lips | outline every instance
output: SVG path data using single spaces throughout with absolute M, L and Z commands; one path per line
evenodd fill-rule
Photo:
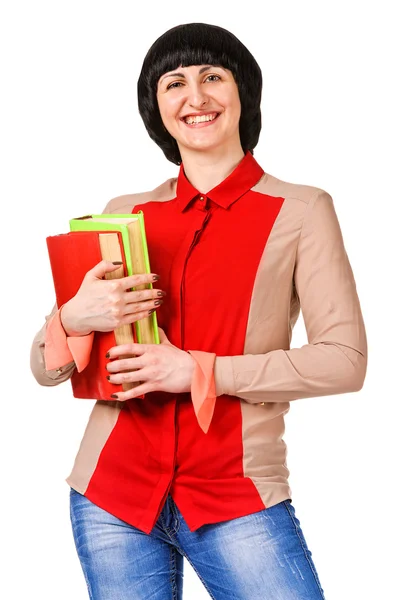
M 194 113 L 186 115 L 180 119 L 186 124 L 190 126 L 194 126 L 211 123 L 218 117 L 220 113 L 216 112 L 210 112 L 206 113 Z

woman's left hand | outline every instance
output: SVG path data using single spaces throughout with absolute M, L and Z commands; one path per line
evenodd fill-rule
M 190 354 L 172 345 L 167 338 L 163 330 L 159 328 L 160 344 L 129 344 L 114 346 L 108 352 L 107 357 L 111 359 L 107 366 L 110 383 L 120 384 L 128 382 L 142 382 L 139 386 L 112 396 L 115 400 L 124 401 L 150 392 L 159 391 L 174 393 L 190 392 L 195 365 L 195 361 Z M 127 359 L 126 355 L 134 355 Z M 125 357 L 118 360 L 119 356 Z

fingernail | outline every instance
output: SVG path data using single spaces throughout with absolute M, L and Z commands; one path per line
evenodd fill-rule
M 156 300 L 154 303 L 155 306 L 161 306 L 159 305 L 163 304 L 163 300 Z
M 155 312 L 156 309 L 154 308 L 148 311 L 149 316 L 150 315 Z
M 118 395 L 116 394 L 111 394 L 111 398 L 118 399 Z
M 112 261 L 112 264 L 115 265 L 121 265 L 124 263 L 121 261 Z
M 154 275 L 153 277 L 153 281 L 158 281 L 160 278 L 160 276 L 158 275 Z
M 110 355 L 108 351 L 105 356 L 106 358 L 110 358 Z
M 110 380 L 110 376 L 109 375 L 105 377 L 107 378 L 105 379 Z
M 166 292 L 162 291 L 158 291 L 157 294 L 158 297 L 162 297 L 166 296 Z

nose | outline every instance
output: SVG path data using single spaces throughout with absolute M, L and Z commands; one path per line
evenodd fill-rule
M 190 86 L 188 92 L 189 92 L 188 97 L 188 103 L 192 108 L 199 109 L 203 108 L 208 102 L 208 97 L 201 86 L 197 84 Z

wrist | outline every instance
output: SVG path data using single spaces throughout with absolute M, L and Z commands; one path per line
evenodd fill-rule
M 79 328 L 78 324 L 75 323 L 70 314 L 70 301 L 65 304 L 59 309 L 60 313 L 60 322 L 65 332 L 68 337 L 75 337 L 88 335 L 92 332 L 88 330 L 83 330 Z
M 188 369 L 188 374 L 190 390 L 192 385 L 194 377 L 195 370 L 197 365 L 196 361 L 193 357 L 189 352 L 185 353 L 189 356 Z

